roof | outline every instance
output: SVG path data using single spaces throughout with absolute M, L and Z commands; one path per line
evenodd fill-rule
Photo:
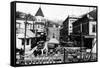
M 90 12 L 81 16 L 81 18 L 80 18 L 73 23 L 71 24 L 75 24 L 77 21 L 87 20 L 85 19 L 90 20 L 97 21 L 97 15 L 96 11 L 98 10 L 94 10 Z M 92 16 L 92 20 L 91 18 Z M 79 23 L 80 22 L 78 22 L 78 23 Z
M 42 11 L 41 7 L 40 7 L 35 15 L 36 16 L 40 16 L 44 17 L 44 15 Z
M 25 29 L 18 29 L 16 33 L 17 33 L 19 39 L 20 38 L 24 38 L 25 36 Z M 35 37 L 35 34 L 31 31 L 28 29 L 26 31 L 26 38 L 30 38 Z
M 93 17 L 94 20 L 97 20 L 97 12 L 96 14 L 97 10 L 94 10 L 88 13 L 91 17 Z

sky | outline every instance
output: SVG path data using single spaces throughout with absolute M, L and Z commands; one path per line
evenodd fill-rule
M 17 3 L 16 10 L 17 11 L 19 11 L 29 14 L 29 13 L 32 14 L 34 17 L 36 13 L 38 10 L 40 6 L 42 10 L 45 17 L 45 18 L 56 21 L 59 20 L 65 21 L 64 20 L 69 16 L 67 15 L 72 16 L 76 16 L 77 17 L 87 13 L 95 9 L 93 8 L 95 7 L 83 7 L 73 6 L 69 6 L 55 5 L 39 4 L 36 4 L 22 3 Z

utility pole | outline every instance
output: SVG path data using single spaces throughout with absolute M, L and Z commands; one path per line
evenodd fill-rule
M 64 47 L 64 54 L 63 61 L 65 64 L 66 56 L 66 51 L 65 53 L 66 49 Z
M 83 37 L 82 26 L 82 22 L 80 25 L 80 30 L 81 42 L 81 49 L 80 47 L 81 51 L 81 60 L 83 55 L 84 54 L 82 54 L 84 42 L 83 44 Z
M 25 15 L 25 20 L 24 25 L 25 23 L 25 28 L 24 39 L 24 60 L 25 58 L 25 52 L 26 40 L 26 36 L 27 24 L 28 15 Z

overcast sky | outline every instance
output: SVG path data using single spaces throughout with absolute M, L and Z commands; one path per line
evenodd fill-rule
M 95 8 L 91 7 L 85 7 L 71 6 L 67 6 L 57 5 L 53 5 L 41 4 L 41 8 L 45 17 L 51 20 L 60 20 L 64 21 L 66 19 L 68 15 L 75 16 L 79 16 L 84 14 L 88 12 L 93 10 Z M 39 8 L 40 6 L 40 4 L 36 4 L 22 3 L 17 3 L 17 6 L 16 11 L 20 11 L 28 14 L 29 13 L 33 15 L 34 16 Z

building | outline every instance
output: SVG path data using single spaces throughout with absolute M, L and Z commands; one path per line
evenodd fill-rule
M 46 40 L 46 33 L 47 35 L 46 31 L 47 33 L 46 28 L 46 18 L 45 20 L 44 15 L 41 8 L 40 6 L 39 8 L 35 15 L 35 20 L 33 24 L 34 26 L 33 27 L 36 34 L 36 37 L 40 38 L 38 40 L 41 38 L 41 40 Z
M 21 28 L 25 29 L 25 24 L 26 24 L 26 28 L 32 30 L 33 30 L 33 23 L 35 19 L 35 17 L 30 14 L 22 13 L 24 12 L 18 12 L 17 10 L 16 15 L 16 29 L 19 28 L 17 29 Z M 27 23 L 24 22 L 26 22 L 26 21 L 27 19 Z M 27 15 L 28 18 L 26 18 Z
M 68 16 L 68 20 L 67 18 L 68 22 L 64 22 L 67 23 L 67 30 L 68 28 L 67 32 L 68 30 L 68 35 L 72 35 L 71 34 L 73 31 L 72 23 L 76 21 L 76 20 L 80 18 L 81 17 L 72 16 Z
M 16 40 L 17 44 L 16 42 L 17 45 L 15 46 L 19 49 L 24 49 L 24 44 L 25 46 L 25 51 L 29 51 L 31 48 L 34 37 L 35 39 L 35 34 L 31 31 L 28 29 L 26 31 L 26 39 L 25 36 L 25 29 L 18 29 L 17 32 L 16 36 Z
M 54 22 L 50 21 L 49 20 L 48 29 L 48 36 L 47 36 L 49 39 L 53 37 L 54 35 L 56 39 L 59 40 L 60 32 L 60 25 Z
M 67 28 L 67 32 L 68 34 L 66 35 L 70 35 L 73 31 L 72 28 L 73 30 L 72 23 L 74 22 L 81 17 L 72 16 L 68 16 L 66 20 L 63 22 L 64 28 Z
M 72 22 L 73 26 L 73 31 L 72 35 L 75 41 L 77 41 L 77 45 L 81 46 L 82 47 L 86 47 L 88 49 L 92 49 L 95 44 L 96 46 L 96 39 L 97 25 L 97 15 L 96 10 L 94 10 L 88 13 L 83 15 L 82 18 L 81 18 L 77 20 L 73 23 Z M 95 48 L 95 50 L 96 50 L 96 49 Z
M 17 25 L 16 23 L 16 30 L 18 27 L 18 29 L 22 28 L 25 29 L 25 20 L 23 19 L 17 19 L 16 21 Z M 33 30 L 33 23 L 32 25 L 33 21 L 34 20 L 28 20 L 26 24 L 26 28 L 32 30 Z
M 45 32 L 45 29 L 46 25 L 45 27 L 46 22 L 46 18 L 45 20 L 44 15 L 40 6 L 37 12 L 36 11 L 35 18 L 36 18 L 34 22 L 34 30 L 38 32 Z
M 22 50 L 21 49 L 25 50 L 26 53 L 28 51 L 37 45 L 36 45 L 34 40 L 35 40 L 35 33 L 32 31 L 33 30 L 33 23 L 35 19 L 34 16 L 31 15 L 30 14 L 26 14 L 21 12 L 20 13 L 19 12 L 17 13 L 18 16 L 16 16 L 16 49 Z M 28 16 L 28 18 L 25 18 L 26 17 L 26 15 Z M 34 41 L 34 44 L 33 41 Z M 19 14 L 18 13 L 19 13 Z
M 76 21 L 76 20 L 80 18 L 81 17 L 72 16 L 68 16 L 65 20 L 62 25 L 62 27 L 60 31 L 60 40 L 62 44 L 63 42 L 63 45 L 67 45 L 68 40 L 69 41 L 73 41 L 72 40 L 70 36 L 72 34 L 73 30 L 72 23 Z

